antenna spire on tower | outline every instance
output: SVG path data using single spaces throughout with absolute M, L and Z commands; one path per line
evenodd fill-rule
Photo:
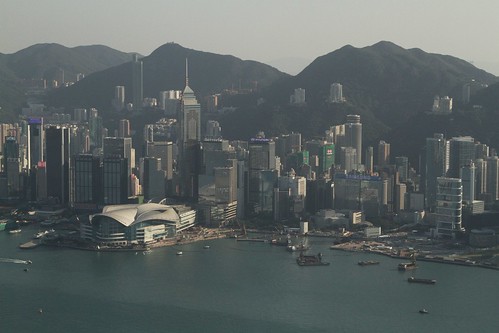
M 185 86 L 187 87 L 189 82 L 187 81 L 189 81 L 188 78 L 188 58 L 186 58 L 185 61 Z

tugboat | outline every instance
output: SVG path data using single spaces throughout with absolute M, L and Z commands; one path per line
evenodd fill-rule
M 325 266 L 331 264 L 328 262 L 323 262 L 322 259 L 322 253 L 318 253 L 317 255 L 304 255 L 302 250 L 299 257 L 296 260 L 298 265 L 301 266 Z
M 178 251 L 177 250 L 176 255 L 181 256 L 179 255 L 183 255 L 183 252 L 182 251 Z
M 429 312 L 427 309 L 423 308 L 419 310 L 419 313 L 424 314 L 428 314 Z
M 398 268 L 398 270 L 403 271 L 415 269 L 417 268 L 415 256 L 413 253 L 410 257 L 412 258 L 411 262 L 409 262 L 399 263 Z

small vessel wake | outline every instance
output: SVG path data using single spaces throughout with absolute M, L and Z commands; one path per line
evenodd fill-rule
M 6 263 L 23 264 L 31 264 L 31 261 L 29 260 L 16 259 L 8 258 L 0 258 L 0 263 Z

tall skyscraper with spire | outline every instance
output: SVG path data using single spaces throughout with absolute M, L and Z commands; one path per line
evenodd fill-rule
M 186 58 L 185 88 L 182 95 L 178 120 L 180 133 L 178 145 L 179 149 L 180 171 L 181 182 L 180 187 L 180 195 L 188 200 L 195 201 L 198 199 L 198 178 L 200 166 L 200 151 L 201 129 L 201 118 L 200 105 L 196 98 L 193 90 L 189 86 L 188 65 L 188 61 Z
M 138 55 L 134 53 L 132 64 L 132 101 L 134 110 L 139 110 L 142 108 L 143 96 L 143 65 L 142 61 L 138 59 Z

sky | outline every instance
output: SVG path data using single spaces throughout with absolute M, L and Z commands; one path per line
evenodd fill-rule
M 136 0 L 0 0 L 0 52 L 9 54 L 38 43 L 57 43 L 70 47 L 85 45 L 101 44 L 126 52 L 136 52 L 147 56 L 158 47 L 168 42 L 175 42 L 188 48 L 221 54 L 229 54 L 247 60 L 255 60 L 272 65 L 291 74 L 295 74 L 319 56 L 326 54 L 349 44 L 358 47 L 365 47 L 382 40 L 390 41 L 404 48 L 419 48 L 427 52 L 452 55 L 467 61 L 494 74 L 499 75 L 499 44 L 497 40 L 499 29 L 499 1 L 494 0 L 302 0 Z

